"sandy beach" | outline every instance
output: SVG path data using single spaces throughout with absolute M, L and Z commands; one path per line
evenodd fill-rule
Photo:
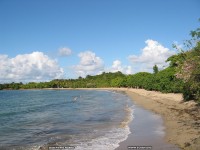
M 150 110 L 161 115 L 162 116 L 164 120 L 164 124 L 166 128 L 166 134 L 165 138 L 168 142 L 176 145 L 183 149 L 192 149 L 197 150 L 200 146 L 200 111 L 199 107 L 196 106 L 196 103 L 192 102 L 183 102 L 182 99 L 182 95 L 180 94 L 163 94 L 159 92 L 149 91 L 144 90 L 140 89 L 129 89 L 124 91 L 133 99 L 136 104 L 140 105 L 146 109 Z
M 148 110 L 150 110 L 162 116 L 164 120 L 165 130 L 165 140 L 168 142 L 176 145 L 182 149 L 195 150 L 199 149 L 200 145 L 200 110 L 196 103 L 192 101 L 188 102 L 183 102 L 181 94 L 172 94 L 174 93 L 165 94 L 158 92 L 152 91 L 148 91 L 141 89 L 128 89 L 122 88 L 124 89 L 115 89 L 117 90 L 121 90 L 126 92 L 132 99 L 135 103 L 139 105 Z
M 165 94 L 159 92 L 153 91 L 147 91 L 142 89 L 120 88 L 100 88 L 100 90 L 111 90 L 122 91 L 128 94 L 128 95 L 134 102 L 136 104 L 140 106 L 145 109 L 149 110 L 157 114 L 161 115 L 164 121 L 165 133 L 165 138 L 164 136 L 165 141 L 174 145 L 177 145 L 179 148 L 187 150 L 195 150 L 199 149 L 200 145 L 200 109 L 195 102 L 191 101 L 187 102 L 183 102 L 182 95 L 180 94 L 175 94 L 171 93 Z M 130 146 L 132 144 L 129 139 L 126 140 L 130 142 Z M 90 90 L 95 90 L 93 89 L 87 89 Z
M 134 117 L 132 121 L 130 122 L 129 127 L 131 132 L 128 136 L 127 140 L 123 141 L 118 145 L 120 146 L 114 150 L 127 150 L 132 149 L 129 147 L 139 147 L 138 149 L 142 147 L 149 148 L 149 149 L 158 150 L 162 149 L 167 150 L 180 150 L 180 148 L 179 147 L 164 140 L 165 132 L 164 122 L 161 116 L 149 110 L 142 108 L 142 107 L 135 104 L 134 105 Z
M 161 116 L 164 121 L 163 123 L 164 125 L 165 130 L 165 135 L 163 138 L 166 142 L 170 144 L 175 145 L 181 149 L 188 150 L 198 150 L 200 146 L 200 107 L 194 101 L 184 102 L 181 94 L 168 93 L 166 94 L 160 92 L 154 91 L 148 91 L 143 89 L 121 88 L 75 88 L 78 90 L 109 90 L 120 91 L 124 92 L 133 100 L 134 104 L 138 105 L 144 109 L 148 110 Z M 127 146 L 128 145 L 132 145 L 133 141 L 129 137 L 126 141 Z M 120 143 L 120 148 L 123 144 L 124 147 L 124 143 Z M 63 87 L 62 90 L 64 90 Z M 73 90 L 75 89 L 70 89 Z M 119 147 L 118 150 L 120 149 Z

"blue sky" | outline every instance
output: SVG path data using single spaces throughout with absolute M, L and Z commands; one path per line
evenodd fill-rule
M 176 53 L 172 48 L 172 43 L 177 41 L 180 45 L 185 40 L 190 38 L 189 32 L 199 27 L 200 9 L 200 0 L 169 0 L 165 1 L 159 0 L 58 0 L 0 0 L 0 60 L 1 64 L 0 73 L 0 82 L 21 81 L 44 81 L 56 78 L 75 78 L 89 74 L 93 75 L 101 73 L 103 71 L 109 71 L 114 72 L 118 70 L 128 74 L 140 71 L 151 71 L 154 64 L 158 64 L 160 69 L 167 64 L 164 62 L 167 57 Z

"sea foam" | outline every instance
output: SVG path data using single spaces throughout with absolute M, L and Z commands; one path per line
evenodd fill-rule
M 75 150 L 103 150 L 113 150 L 119 146 L 119 143 L 127 139 L 129 134 L 131 133 L 130 130 L 129 124 L 133 119 L 133 113 L 134 111 L 133 106 L 129 107 L 126 106 L 125 111 L 127 112 L 127 116 L 121 123 L 118 127 L 113 128 L 109 131 L 103 136 L 95 138 L 90 141 L 82 143 L 78 145 L 75 145 Z

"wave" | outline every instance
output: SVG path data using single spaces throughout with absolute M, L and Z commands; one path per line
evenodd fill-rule
M 103 150 L 101 149 L 108 150 L 112 150 L 116 149 L 119 145 L 119 143 L 127 139 L 129 134 L 131 133 L 130 130 L 129 124 L 133 119 L 133 111 L 134 111 L 133 107 L 126 107 L 125 110 L 127 113 L 127 117 L 121 122 L 120 126 L 113 128 L 104 135 L 87 142 L 83 142 L 77 145 L 72 145 L 75 146 L 75 150 Z
M 12 103 L 7 103 L 11 105 L 6 110 L 0 112 L 1 119 L 5 119 L 0 123 L 2 132 L 6 136 L 1 139 L 2 143 L 0 141 L 0 149 L 6 145 L 10 148 L 24 150 L 34 149 L 38 150 L 44 149 L 48 149 L 48 146 L 65 146 L 69 145 L 74 146 L 76 150 L 100 149 L 111 150 L 117 148 L 120 142 L 125 141 L 130 133 L 129 124 L 133 118 L 133 108 L 129 107 L 132 103 L 126 95 L 114 91 L 113 94 L 108 91 L 107 92 L 101 91 L 95 92 L 97 91 L 64 91 L 61 93 L 51 91 L 51 94 L 44 91 L 41 96 L 31 91 L 28 92 L 33 95 L 29 101 L 28 96 L 20 96 L 16 101 L 17 106 Z M 25 136 L 21 139 L 19 135 Z M 10 129 L 16 129 L 15 132 Z M 21 127 L 17 129 L 16 126 Z M 23 94 L 27 95 L 27 93 Z M 13 138 L 9 137 L 13 136 Z

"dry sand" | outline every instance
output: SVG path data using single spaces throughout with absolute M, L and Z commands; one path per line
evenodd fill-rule
M 192 102 L 183 102 L 182 99 L 182 95 L 180 94 L 163 94 L 159 92 L 142 90 L 143 89 L 129 89 L 125 91 L 135 102 L 143 107 L 159 114 L 163 117 L 164 121 L 164 124 L 166 128 L 166 140 L 171 143 L 177 145 L 181 148 L 190 150 L 194 149 L 195 150 L 200 149 L 200 110 L 198 106 L 196 106 L 196 103 Z

